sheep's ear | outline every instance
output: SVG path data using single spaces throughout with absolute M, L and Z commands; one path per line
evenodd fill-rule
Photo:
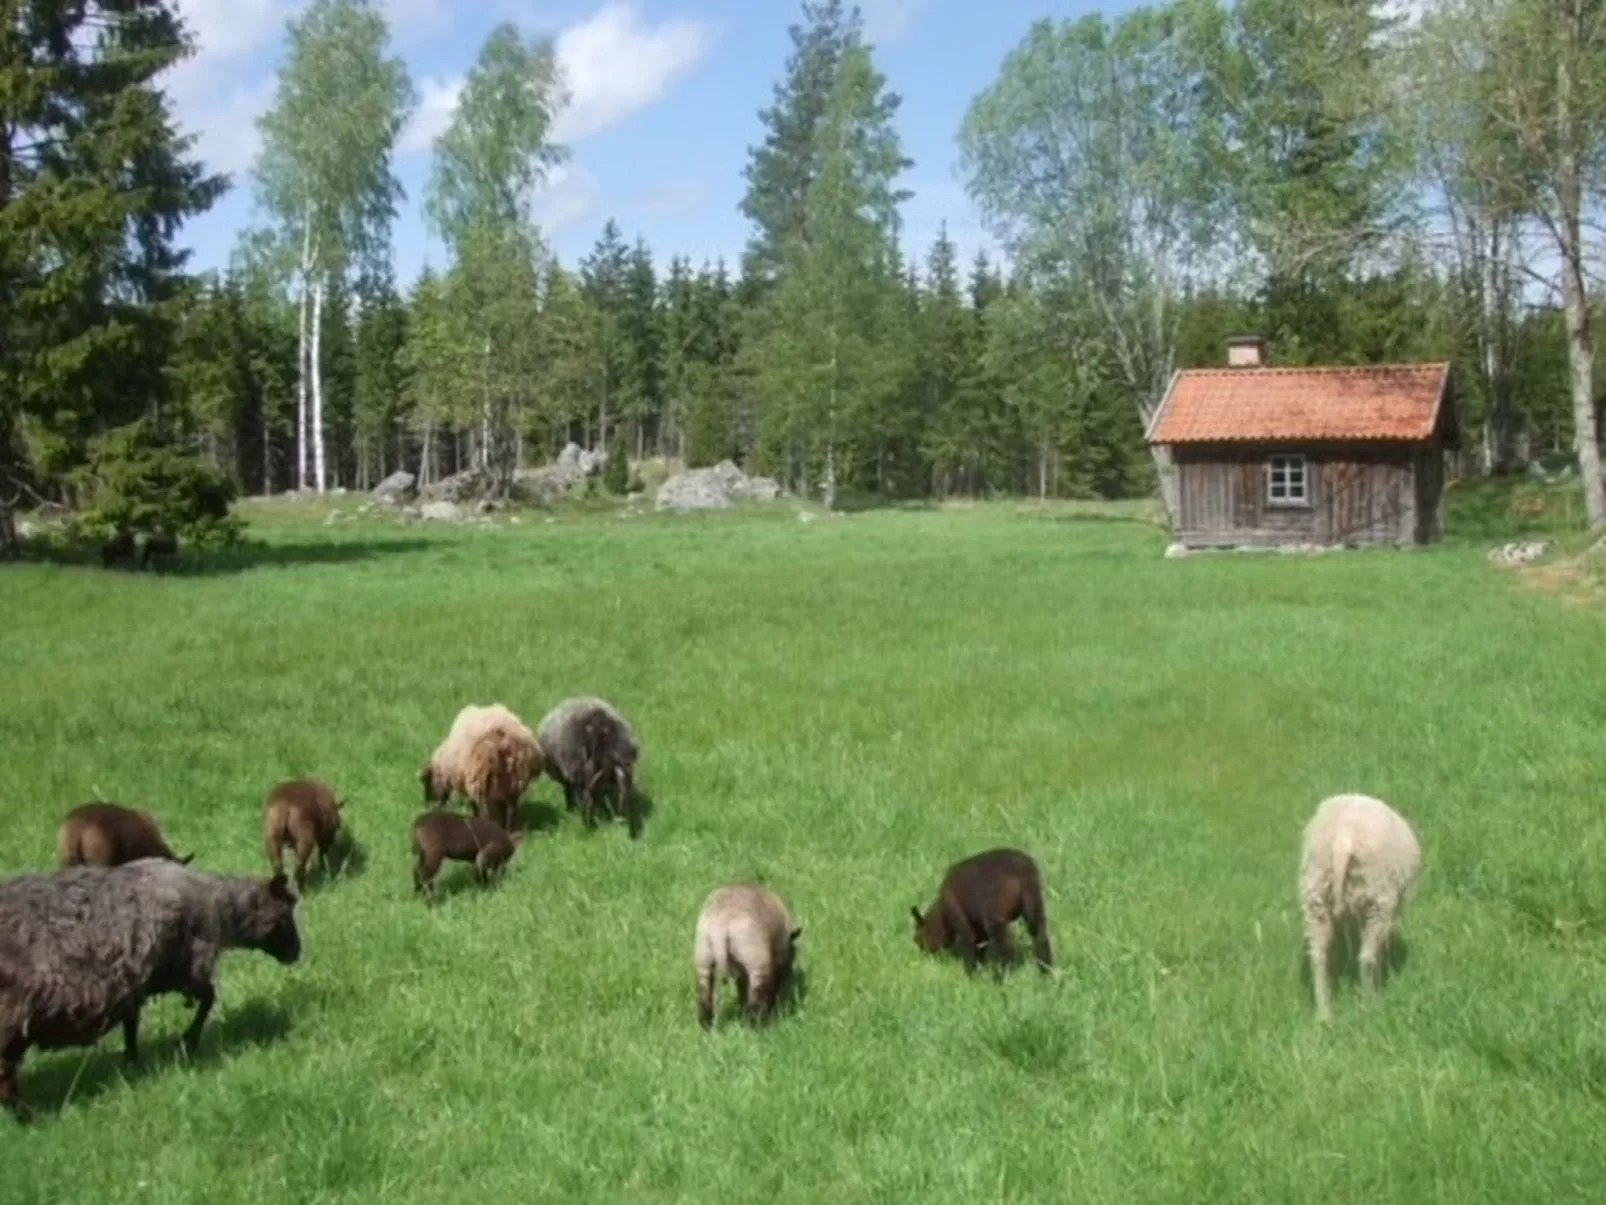
M 296 902 L 296 897 L 289 887 L 287 875 L 283 872 L 278 872 L 268 881 L 268 889 L 271 896 L 276 899 L 292 904 Z
M 335 810 L 343 810 L 346 803 L 346 799 L 342 797 L 336 797 L 334 804 Z
M 187 866 L 193 861 L 195 855 L 192 852 L 191 854 L 177 859 L 178 865 Z
M 910 912 L 917 927 L 923 924 L 923 919 L 920 913 L 917 906 L 911 906 Z
M 791 931 L 790 936 L 790 940 L 793 945 L 795 945 L 803 932 L 803 928 L 800 926 Z

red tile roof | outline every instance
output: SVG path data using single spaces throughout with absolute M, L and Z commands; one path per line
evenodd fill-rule
M 1177 373 L 1148 434 L 1149 442 L 1161 444 L 1238 441 L 1352 440 L 1426 441 L 1433 436 L 1448 379 L 1448 362 L 1422 364 L 1305 368 L 1237 368 L 1185 370 Z

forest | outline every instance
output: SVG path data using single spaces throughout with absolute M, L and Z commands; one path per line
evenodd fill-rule
M 1155 489 L 1144 429 L 1175 368 L 1220 363 L 1228 335 L 1262 334 L 1278 364 L 1454 360 L 1465 435 L 1458 473 L 1500 473 L 1548 459 L 1581 473 L 1592 527 L 1603 525 L 1594 362 L 1606 157 L 1606 0 L 1439 0 L 1406 9 L 1344 0 L 1194 0 L 1030 25 L 956 131 L 955 154 L 970 197 L 1007 253 L 962 264 L 946 235 L 921 248 L 904 241 L 900 103 L 851 4 L 803 2 L 744 173 L 749 241 L 739 263 L 696 263 L 610 224 L 579 263 L 559 263 L 532 217 L 534 199 L 570 152 L 551 137 L 566 95 L 551 40 L 503 23 L 486 39 L 449 125 L 436 141 L 424 208 L 450 263 L 405 283 L 391 269 L 390 229 L 403 198 L 391 159 L 418 97 L 377 5 L 365 0 L 312 0 L 291 23 L 257 162 L 242 181 L 211 174 L 173 123 L 162 74 L 192 47 L 171 0 L 12 0 L 0 25 L 0 511 L 51 501 L 87 509 L 112 525 L 216 525 L 233 495 L 371 487 L 399 468 L 428 481 L 474 469 L 502 492 L 568 442 L 703 465 L 730 458 L 831 506 L 844 493 L 891 500 L 957 496 L 1127 497 Z M 192 273 L 178 242 L 183 223 L 232 187 L 250 189 L 267 220 L 242 233 L 227 272 Z

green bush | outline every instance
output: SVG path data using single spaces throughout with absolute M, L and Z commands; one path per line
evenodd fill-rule
M 610 494 L 623 497 L 629 490 L 630 478 L 630 469 L 626 441 L 621 438 L 615 438 L 610 446 L 603 472 L 603 484 Z
M 72 475 L 81 507 L 74 526 L 82 537 L 103 541 L 126 536 L 165 533 L 189 544 L 214 547 L 231 545 L 238 540 L 242 523 L 229 511 L 237 493 L 231 477 L 187 451 L 162 440 L 150 424 L 141 421 L 109 432 L 91 442 L 87 462 Z

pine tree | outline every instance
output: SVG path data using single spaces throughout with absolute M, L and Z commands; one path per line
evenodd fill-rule
M 597 391 L 593 399 L 597 442 L 604 444 L 610 439 L 613 425 L 623 416 L 631 367 L 631 351 L 625 331 L 629 266 L 629 252 L 616 221 L 608 219 L 592 251 L 580 264 L 581 288 L 595 326 L 588 343 L 596 359 L 590 375 Z
M 148 416 L 158 419 L 171 385 L 167 374 L 186 253 L 174 244 L 184 219 L 207 210 L 225 186 L 190 158 L 192 141 L 176 134 L 158 78 L 187 52 L 181 21 L 171 0 L 28 1 L 10 6 L 0 34 L 0 557 L 12 550 L 10 513 L 24 486 L 50 491 L 60 474 L 82 460 L 91 433 Z M 25 419 L 34 424 L 32 464 L 20 452 L 17 430 Z
M 635 454 L 638 458 L 645 455 L 650 431 L 655 441 L 661 441 L 664 361 L 663 334 L 657 277 L 651 253 L 643 239 L 638 238 L 628 258 L 621 302 L 620 333 L 625 351 L 625 363 L 621 407 L 631 424 Z
M 400 354 L 406 341 L 406 311 L 387 274 L 365 293 L 359 313 L 356 334 L 355 424 L 358 448 L 358 488 L 367 489 L 400 467 L 402 460 L 402 438 L 405 421 L 403 368 Z

